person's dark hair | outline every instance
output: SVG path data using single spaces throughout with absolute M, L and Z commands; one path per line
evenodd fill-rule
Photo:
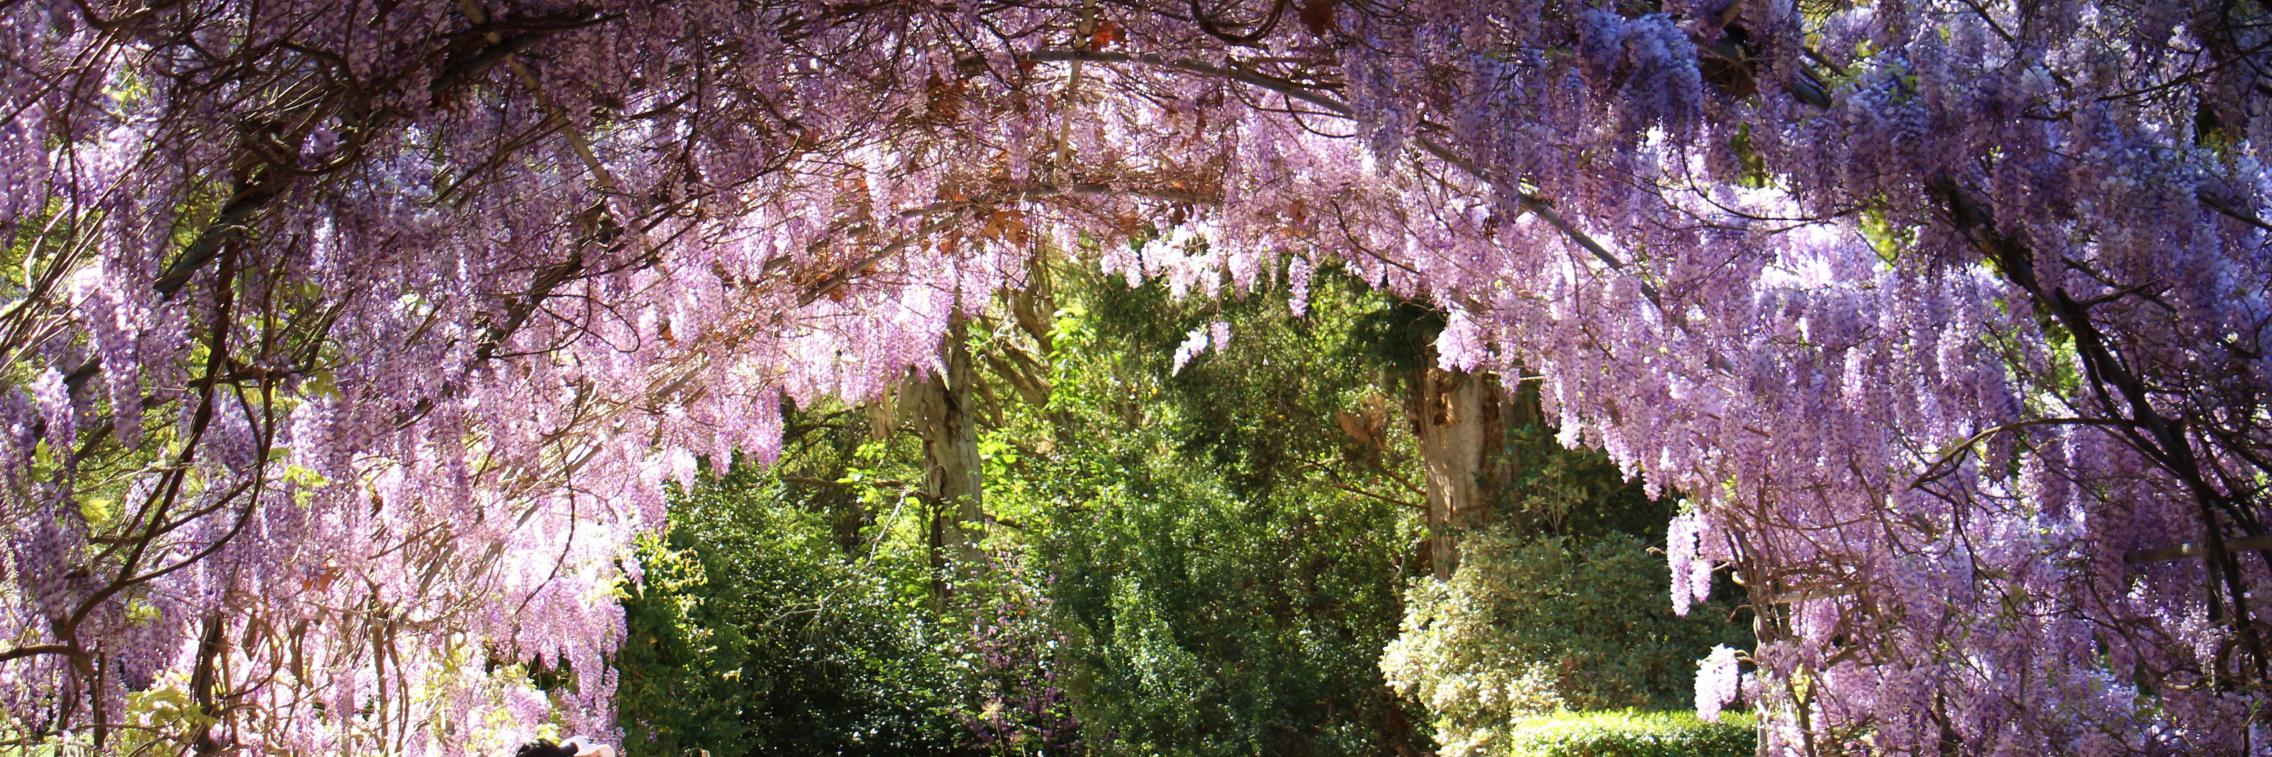
M 540 739 L 523 745 L 516 752 L 515 757 L 573 757 L 578 751 L 574 748 L 569 746 L 557 744 L 548 740 Z

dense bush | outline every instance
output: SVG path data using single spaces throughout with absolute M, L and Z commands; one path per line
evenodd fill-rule
M 1386 649 L 1380 664 L 1392 687 L 1429 709 L 1446 754 L 1492 754 L 1504 750 L 1510 722 L 1563 708 L 1592 709 L 1643 706 L 1670 708 L 1687 706 L 1697 662 L 1714 644 L 1740 638 L 1740 630 L 1725 622 L 1726 607 L 1708 605 L 1686 619 L 1673 616 L 1667 603 L 1668 579 L 1663 560 L 1650 554 L 1639 538 L 1618 532 L 1588 537 L 1522 538 L 1502 529 L 1472 534 L 1463 545 L 1466 556 L 1451 580 L 1420 579 L 1407 594 L 1402 634 Z
M 776 475 L 744 470 L 673 501 L 669 533 L 642 541 L 638 555 L 646 577 L 624 600 L 629 635 L 617 661 L 622 674 L 617 699 L 627 754 L 678 755 L 700 748 L 720 757 L 744 754 L 882 754 L 948 751 L 967 739 L 954 713 L 950 656 L 940 624 L 924 607 L 906 601 L 882 572 L 843 553 L 824 514 L 797 507 Z
M 1055 580 L 1049 589 L 1070 642 L 1075 697 L 1087 745 L 1099 754 L 1372 754 L 1393 744 L 1425 750 L 1425 736 L 1411 728 L 1376 667 L 1377 652 L 1395 634 L 1402 567 L 1419 532 L 1413 510 L 1334 486 L 1334 473 L 1357 479 L 1351 487 L 1390 486 L 1346 465 L 1333 413 L 1345 396 L 1363 390 L 1368 376 L 1342 357 L 1346 308 L 1367 306 L 1348 291 L 1319 286 L 1310 306 L 1318 320 L 1294 322 L 1282 297 L 1223 304 L 1216 313 L 1170 301 L 1158 285 L 1129 290 L 1107 281 L 1100 296 L 1069 304 L 1060 314 L 1047 427 L 1002 433 L 1033 450 L 1000 452 L 989 507 L 1038 514 L 1036 553 Z M 1231 342 L 1174 371 L 1168 352 L 1191 326 L 1219 318 L 1231 325 Z
M 965 727 L 970 747 L 996 754 L 1080 754 L 1082 745 L 1081 723 L 1062 681 L 1066 635 L 1043 588 L 1047 578 L 1030 573 L 1014 557 L 995 555 L 980 566 L 968 566 L 949 601 L 955 606 L 953 616 L 967 621 L 963 633 L 952 641 L 952 682 L 961 702 L 955 717 Z
M 1504 753 L 1512 723 L 1562 710 L 1685 709 L 1692 706 L 1697 662 L 1717 644 L 1749 648 L 1749 626 L 1726 599 L 1694 608 L 1686 618 L 1672 614 L 1669 570 L 1660 550 L 1675 504 L 1670 498 L 1652 497 L 1598 451 L 1563 447 L 1553 428 L 1536 422 L 1510 427 L 1501 451 L 1512 471 L 1497 494 L 1492 526 L 1463 535 L 1459 567 L 1447 581 L 1425 576 L 1413 581 L 1405 595 L 1401 633 L 1384 651 L 1380 664 L 1394 690 L 1427 710 L 1445 755 Z M 1715 595 L 1725 598 L 1741 594 L 1730 586 Z
M 1354 501 L 1296 503 L 1231 499 L 1219 485 L 1170 480 L 1153 471 L 1135 471 L 1127 485 L 1101 492 L 1052 526 L 1058 535 L 1048 545 L 1061 612 L 1076 635 L 1075 656 L 1085 672 L 1083 710 L 1090 740 L 1106 753 L 1244 754 L 1249 753 L 1366 754 L 1398 716 L 1372 661 L 1394 631 L 1396 586 L 1385 567 L 1405 545 L 1394 538 L 1396 513 L 1383 506 Z
M 1757 748 L 1757 726 L 1749 715 L 1732 713 L 1713 724 L 1686 712 L 1627 711 L 1568 712 L 1522 720 L 1507 728 L 1504 749 L 1495 753 L 1509 757 L 1751 757 Z

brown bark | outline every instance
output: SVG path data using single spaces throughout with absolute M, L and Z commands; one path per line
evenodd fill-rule
M 223 622 L 219 615 L 213 614 L 205 618 L 198 648 L 198 656 L 190 687 L 193 701 L 201 715 L 218 718 L 222 711 L 216 700 L 216 662 L 224 651 Z M 216 723 L 207 723 L 197 728 L 191 743 L 193 753 L 200 755 L 221 753 L 225 748 L 211 734 Z

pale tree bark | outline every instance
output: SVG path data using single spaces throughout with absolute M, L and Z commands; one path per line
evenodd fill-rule
M 1498 422 L 1500 406 L 1498 384 L 1491 376 L 1449 371 L 1431 365 L 1418 369 L 1412 379 L 1407 405 L 1423 467 L 1425 486 L 1427 535 L 1423 554 L 1433 576 L 1448 579 L 1457 565 L 1456 532 L 1489 521 L 1488 504 L 1481 478 L 1504 429 Z
M 1511 483 L 1514 466 L 1506 455 L 1509 428 L 1537 419 L 1536 390 L 1526 387 L 1512 395 L 1496 374 L 1445 370 L 1436 366 L 1432 346 L 1410 380 L 1407 407 L 1424 468 L 1428 535 L 1422 556 L 1433 576 L 1448 579 L 1458 565 L 1458 533 L 1487 526 L 1493 522 L 1493 505 Z
M 979 559 L 978 544 L 983 526 L 982 501 L 983 474 L 977 439 L 974 366 L 966 341 L 966 325 L 959 317 L 951 324 L 940 354 L 945 368 L 913 383 L 904 396 L 914 414 L 921 435 L 924 457 L 923 496 L 931 508 L 930 549 L 935 573 L 942 576 L 949 555 L 967 565 Z

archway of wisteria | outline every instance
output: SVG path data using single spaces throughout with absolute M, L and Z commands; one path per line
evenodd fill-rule
M 2264 749 L 2271 446 L 2266 170 L 2265 13 L 2216 3 L 1887 3 L 1832 9 L 1765 0 L 1623 3 L 1098 2 L 845 4 L 789 2 L 24 2 L 0 3 L 0 229 L 8 243 L 0 449 L 0 702 L 23 733 L 111 743 L 143 725 L 120 720 L 136 692 L 172 685 L 220 721 L 166 736 L 198 745 L 316 752 L 483 749 L 464 724 L 503 723 L 486 739 L 518 738 L 544 717 L 605 732 L 620 616 L 608 596 L 634 533 L 659 525 L 666 486 L 712 464 L 774 455 L 783 401 L 867 398 L 933 365 L 951 319 L 1020 284 L 1036 256 L 1069 253 L 1208 297 L 1289 286 L 1329 260 L 1451 314 L 1436 349 L 1447 368 L 1536 372 L 1568 442 L 1600 445 L 1633 474 L 1693 501 L 1672 531 L 1676 606 L 1732 570 L 1763 619 L 1745 668 L 1706 668 L 1699 696 L 1753 703 L 1775 751 L 2233 752 Z M 549 699 L 514 664 L 541 656 L 578 670 L 575 687 Z

